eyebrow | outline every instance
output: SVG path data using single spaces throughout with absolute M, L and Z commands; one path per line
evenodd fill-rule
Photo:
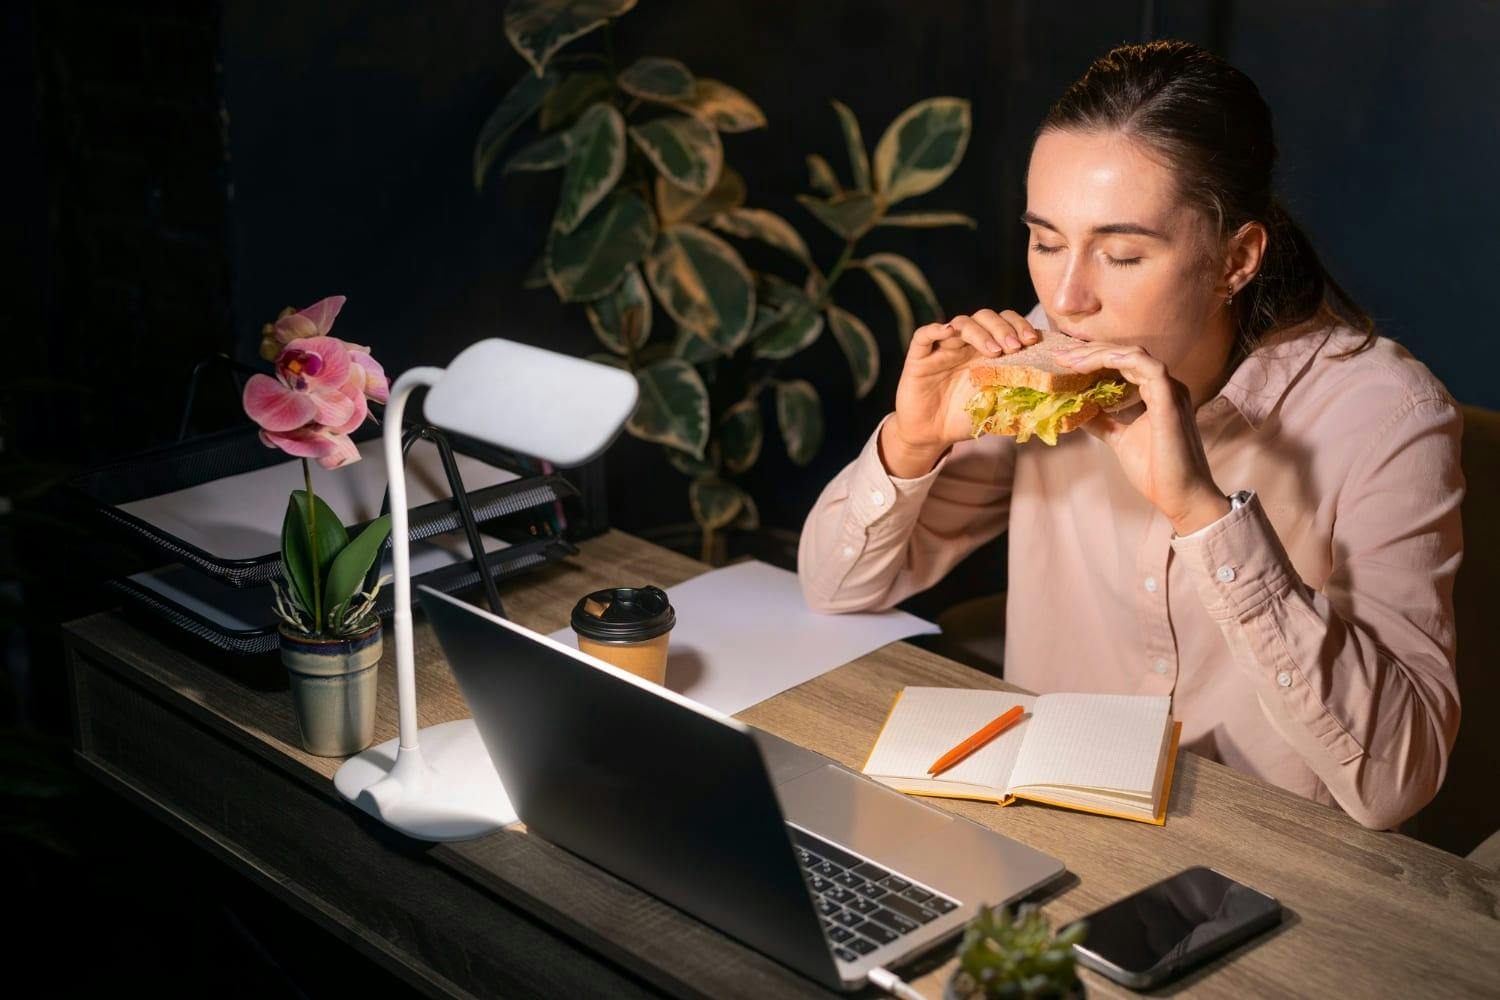
M 1119 234 L 1144 236 L 1167 241 L 1168 237 L 1164 233 L 1136 223 L 1113 223 L 1094 227 L 1092 231 L 1093 235 Z M 1032 212 L 1026 211 L 1020 217 L 1021 222 L 1038 226 L 1060 233 L 1056 226 Z

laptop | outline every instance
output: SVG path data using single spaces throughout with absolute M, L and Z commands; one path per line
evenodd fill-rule
M 899 964 L 954 934 L 985 904 L 1008 903 L 1065 872 L 1058 859 L 884 787 L 830 760 L 424 585 L 418 594 L 505 789 L 528 830 L 595 864 L 826 986 L 857 990 L 872 968 Z

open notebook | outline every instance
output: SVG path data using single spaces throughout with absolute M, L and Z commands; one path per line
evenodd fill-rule
M 998 691 L 908 686 L 899 694 L 863 770 L 866 775 L 900 791 L 914 794 L 984 800 L 1004 805 L 1023 799 L 1160 825 L 1164 824 L 1180 725 L 1171 719 L 1169 697 L 1062 693 L 1030 696 Z M 941 755 L 1017 703 L 1026 709 L 1021 720 L 963 760 L 934 778 L 926 771 Z

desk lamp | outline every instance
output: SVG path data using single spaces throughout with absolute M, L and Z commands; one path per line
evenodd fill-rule
M 404 372 L 393 384 L 384 417 L 383 442 L 389 480 L 394 570 L 394 621 L 400 736 L 347 759 L 335 775 L 335 787 L 344 798 L 398 831 L 420 840 L 445 841 L 474 838 L 515 821 L 515 815 L 471 718 L 419 729 L 416 701 L 406 489 L 401 446 L 403 407 L 414 388 L 429 386 L 423 413 L 432 425 L 565 467 L 580 465 L 598 456 L 613 440 L 637 404 L 638 382 L 626 371 L 501 339 L 486 339 L 465 349 L 447 368 L 419 367 Z

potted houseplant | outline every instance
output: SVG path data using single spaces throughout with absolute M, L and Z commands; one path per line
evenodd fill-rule
M 504 97 L 482 128 L 473 153 L 476 188 L 500 165 L 501 173 L 558 171 L 561 189 L 542 255 L 526 278 L 528 287 L 550 287 L 564 302 L 581 303 L 604 350 L 592 358 L 630 370 L 640 382 L 640 405 L 626 427 L 633 436 L 661 444 L 668 462 L 685 476 L 704 561 L 724 561 L 724 531 L 758 529 L 758 507 L 740 480 L 762 453 L 767 415 L 774 421 L 791 462 L 806 466 L 820 450 L 823 436 L 822 401 L 812 383 L 781 376 L 782 363 L 805 350 L 829 329 L 848 361 L 856 397 L 867 395 L 879 376 L 880 349 L 869 325 L 833 299 L 842 278 L 861 272 L 885 295 L 903 350 L 915 328 L 943 315 L 928 281 L 914 261 L 891 252 L 856 253 L 876 227 L 975 226 L 968 216 L 946 211 L 892 211 L 897 204 L 942 185 L 963 156 L 971 130 L 968 101 L 939 96 L 911 106 L 890 124 L 869 156 L 854 111 L 833 101 L 849 155 L 850 184 L 845 186 L 822 156 L 807 156 L 811 193 L 797 197 L 810 216 L 844 241 L 833 264 L 820 267 L 797 228 L 776 213 L 746 205 L 746 183 L 725 161 L 723 136 L 764 127 L 765 115 L 751 99 L 725 82 L 696 76 L 676 59 L 653 57 L 617 64 L 610 36 L 611 22 L 634 7 L 634 0 L 603 0 L 580 7 L 565 0 L 514 0 L 506 10 L 506 37 L 532 67 Z M 750 268 L 729 239 L 763 243 L 783 262 L 775 271 Z M 534 120 L 536 137 L 502 161 L 502 155 L 523 126 Z M 561 48 L 583 36 L 605 39 L 602 49 Z
M 1083 922 L 1075 922 L 1054 936 L 1047 920 L 1034 904 L 1022 904 L 1014 915 L 1005 907 L 981 907 L 978 915 L 967 924 L 957 955 L 960 964 L 945 988 L 944 1000 L 999 1000 L 1003 998 L 1057 998 L 1082 996 L 1085 990 L 1077 974 L 1073 946 L 1084 941 L 1088 926 Z
M 368 402 L 386 402 L 389 388 L 385 374 L 366 348 L 328 335 L 345 299 L 335 295 L 297 312 L 289 309 L 265 329 L 260 354 L 275 363 L 276 376 L 257 374 L 246 383 L 242 405 L 259 427 L 262 442 L 301 459 L 304 489 L 291 491 L 282 527 L 280 551 L 282 580 L 272 581 L 283 662 L 286 666 L 303 745 L 311 754 L 340 757 L 365 749 L 373 740 L 376 697 L 376 671 L 382 650 L 381 622 L 374 609 L 381 580 L 366 590 L 364 583 L 390 532 L 389 515 L 375 519 L 353 538 L 334 511 L 314 493 L 309 458 L 332 470 L 360 459 L 350 435 L 370 417 Z

